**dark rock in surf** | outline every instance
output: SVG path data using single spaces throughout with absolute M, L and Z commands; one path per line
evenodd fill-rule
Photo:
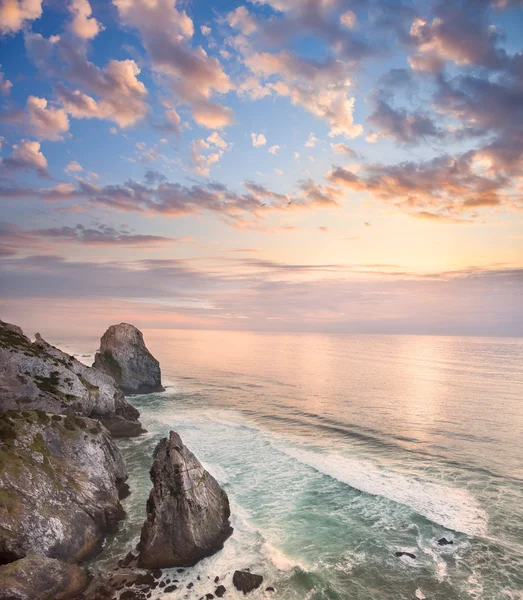
M 220 598 L 223 597 L 226 591 L 226 589 L 222 584 L 215 589 L 215 595 Z
M 131 324 L 121 323 L 122 324 L 110 326 L 101 338 L 100 349 L 96 354 L 93 367 L 111 376 L 115 381 L 118 387 L 126 394 L 145 394 L 164 390 L 161 381 L 161 372 L 159 363 L 151 354 L 145 344 L 142 332 Z
M 233 584 L 237 590 L 243 592 L 244 596 L 245 595 L 260 587 L 263 581 L 263 576 L 254 574 L 247 571 L 242 571 L 236 570 L 233 575 Z
M 442 538 L 441 538 L 437 541 L 438 545 L 442 546 L 451 545 L 454 543 L 453 540 L 448 540 L 444 537 Z
M 274 587 L 270 586 L 266 587 L 265 591 L 268 592 L 274 592 L 276 591 Z
M 396 551 L 395 554 L 398 557 L 406 556 L 412 559 L 416 559 L 416 555 L 412 553 L 403 551 Z
M 88 584 L 88 578 L 86 572 L 81 567 L 58 560 L 34 554 L 0 567 L 0 600 L 67 600 L 75 598 L 84 591 Z
M 138 566 L 151 569 L 193 565 L 203 558 L 211 555 L 223 548 L 224 542 L 233 533 L 229 521 L 230 509 L 227 495 L 212 476 L 206 471 L 196 457 L 184 445 L 179 435 L 171 430 L 169 437 L 161 440 L 155 450 L 153 463 L 150 474 L 153 485 L 147 504 L 147 519 L 142 528 Z

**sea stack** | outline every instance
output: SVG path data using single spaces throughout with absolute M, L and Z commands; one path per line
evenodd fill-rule
M 132 325 L 126 323 L 110 326 L 101 338 L 100 349 L 96 354 L 93 367 L 113 377 L 118 387 L 126 394 L 145 394 L 164 390 L 161 381 L 161 372 L 159 363 L 151 354 L 145 344 L 141 331 Z
M 153 485 L 147 504 L 147 519 L 143 525 L 139 547 L 140 551 L 138 566 L 147 569 L 192 566 L 203 558 L 213 554 L 222 548 L 225 541 L 231 534 L 229 501 L 226 493 L 192 453 L 186 448 L 178 434 L 171 430 L 169 437 L 161 440 L 155 450 L 153 463 L 150 474 Z

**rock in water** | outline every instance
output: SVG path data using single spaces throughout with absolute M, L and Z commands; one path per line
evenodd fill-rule
M 86 588 L 89 581 L 85 572 L 80 566 L 68 564 L 58 560 L 36 555 L 32 555 L 17 561 L 0 567 L 0 600 L 68 600 L 76 597 Z
M 144 431 L 138 419 L 140 413 L 127 402 L 122 392 L 116 387 L 113 379 L 98 370 L 85 366 L 73 357 L 50 345 L 38 333 L 33 344 L 23 333 L 19 327 L 0 321 L 0 412 L 11 410 L 39 410 L 49 413 L 81 415 L 100 419 L 114 436 L 121 437 L 140 435 Z
M 122 323 L 110 327 L 101 338 L 100 350 L 95 356 L 93 367 L 113 377 L 120 389 L 127 394 L 143 394 L 165 390 L 161 384 L 161 372 L 159 363 L 150 353 L 145 345 L 141 331 L 129 324 Z
M 119 500 L 120 492 L 128 477 L 122 455 L 108 431 L 96 420 L 70 415 L 65 416 L 49 414 L 39 411 L 8 412 L 0 415 L 0 564 L 10 563 L 33 553 L 70 562 L 76 562 L 98 554 L 106 534 L 115 532 L 124 512 Z
M 243 592 L 244 595 L 260 587 L 263 581 L 263 576 L 254 574 L 247 571 L 242 571 L 236 570 L 233 575 L 233 584 L 237 590 Z
M 184 445 L 179 435 L 171 430 L 169 437 L 161 440 L 155 450 L 153 463 L 150 474 L 153 485 L 147 504 L 147 519 L 143 525 L 139 547 L 140 551 L 138 566 L 144 568 L 165 568 L 177 566 L 192 566 L 201 559 L 211 555 L 222 548 L 225 541 L 233 532 L 229 522 L 230 512 L 228 496 L 212 476 L 206 471 L 198 460 Z

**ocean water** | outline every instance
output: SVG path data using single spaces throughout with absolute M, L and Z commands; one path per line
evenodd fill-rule
M 228 590 L 226 598 L 241 598 L 230 583 L 234 569 L 247 567 L 264 576 L 264 584 L 251 598 L 273 597 L 284 600 L 392 600 L 523 599 L 523 339 L 297 334 L 145 330 L 147 346 L 160 361 L 167 388 L 164 393 L 131 397 L 149 433 L 138 438 L 118 441 L 128 463 L 132 493 L 124 502 L 129 517 L 94 564 L 95 568 L 110 568 L 138 542 L 150 486 L 148 475 L 156 442 L 173 428 L 226 490 L 231 502 L 234 533 L 221 552 L 176 577 L 183 589 L 161 597 L 196 599 L 214 590 L 214 576 L 220 576 Z M 74 340 L 73 344 L 88 364 L 96 344 L 95 340 Z M 397 550 L 413 553 L 417 558 L 396 557 Z M 454 543 L 441 547 L 437 542 L 443 536 Z M 276 595 L 264 591 L 267 585 L 277 588 Z

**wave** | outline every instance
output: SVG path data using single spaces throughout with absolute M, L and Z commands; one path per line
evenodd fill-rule
M 286 447 L 277 448 L 293 459 L 364 493 L 385 498 L 408 507 L 429 520 L 448 529 L 474 536 L 486 535 L 488 516 L 473 495 L 465 489 L 424 481 L 393 471 L 384 469 L 372 461 L 359 458 L 350 458 L 336 454 L 321 454 L 302 449 Z

